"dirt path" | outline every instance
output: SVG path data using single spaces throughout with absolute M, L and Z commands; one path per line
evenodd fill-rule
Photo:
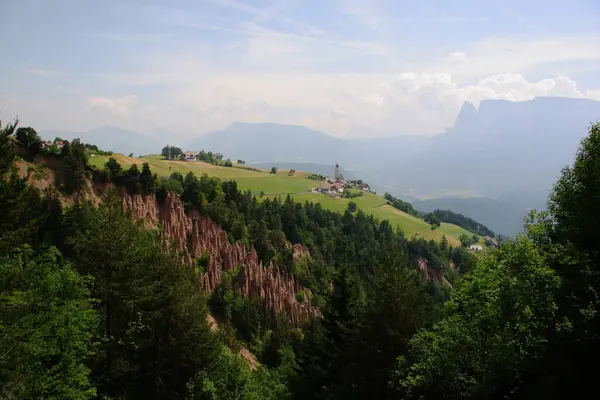
M 387 203 L 381 203 L 383 204 L 379 204 L 365 209 L 363 210 L 368 210 L 381 207 L 387 205 Z

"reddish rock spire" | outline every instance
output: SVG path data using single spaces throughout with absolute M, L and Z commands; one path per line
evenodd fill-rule
M 241 240 L 233 244 L 229 243 L 226 232 L 212 220 L 194 210 L 186 213 L 178 196 L 168 193 L 161 207 L 153 196 L 130 195 L 120 192 L 122 209 L 129 211 L 134 218 L 142 220 L 152 226 L 161 225 L 165 241 L 177 243 L 177 250 L 185 252 L 184 261 L 190 264 L 204 252 L 208 253 L 208 262 L 204 272 L 199 275 L 202 288 L 209 293 L 221 282 L 223 270 L 228 271 L 240 266 L 244 266 L 236 282 L 236 287 L 244 297 L 259 296 L 265 300 L 270 310 L 275 314 L 285 311 L 293 325 L 297 325 L 307 321 L 311 316 L 320 315 L 319 310 L 308 303 L 303 289 L 293 278 L 286 275 L 272 262 L 265 268 L 257 255 L 253 245 L 248 252 Z M 310 256 L 307 248 L 299 243 L 291 247 L 295 259 Z M 305 301 L 301 303 L 296 298 L 296 293 L 302 291 Z

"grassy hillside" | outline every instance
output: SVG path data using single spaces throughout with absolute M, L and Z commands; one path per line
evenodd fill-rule
M 292 195 L 297 201 L 307 201 L 319 203 L 325 208 L 335 211 L 342 212 L 346 210 L 349 200 L 355 202 L 359 209 L 363 210 L 367 215 L 371 215 L 380 220 L 388 219 L 392 226 L 401 228 L 408 237 L 416 234 L 426 239 L 441 240 L 442 235 L 446 235 L 450 244 L 456 247 L 459 243 L 459 237 L 463 234 L 472 235 L 472 233 L 462 228 L 452 224 L 442 223 L 440 227 L 435 230 L 431 230 L 429 224 L 422 220 L 414 217 L 387 204 L 386 200 L 379 196 L 374 194 L 366 193 L 363 196 L 351 199 L 338 199 L 317 193 L 311 193 L 309 194 L 300 194 Z
M 309 173 L 298 171 L 292 176 L 288 176 L 288 170 L 279 170 L 276 175 L 271 174 L 266 170 L 255 171 L 236 167 L 231 168 L 216 166 L 202 162 L 167 161 L 158 156 L 148 156 L 136 158 L 115 154 L 113 157 L 125 168 L 133 164 L 137 164 L 141 167 L 142 163 L 147 162 L 153 171 L 160 176 L 167 176 L 174 172 L 179 172 L 185 175 L 191 171 L 198 176 L 204 173 L 210 176 L 215 176 L 225 180 L 229 179 L 236 180 L 241 190 L 249 190 L 258 195 L 262 190 L 268 198 L 273 198 L 289 194 L 297 200 L 319 203 L 325 208 L 333 211 L 342 212 L 346 210 L 349 200 L 355 202 L 358 208 L 380 220 L 388 219 L 393 227 L 398 227 L 404 231 L 407 236 L 418 235 L 427 239 L 440 240 L 445 233 L 450 243 L 455 246 L 459 244 L 458 238 L 463 234 L 472 235 L 471 233 L 455 225 L 443 223 L 438 229 L 432 231 L 429 224 L 421 220 L 392 207 L 380 196 L 370 193 L 366 193 L 362 196 L 351 199 L 337 199 L 311 191 L 320 183 L 307 178 Z M 110 156 L 96 156 L 89 159 L 90 164 L 101 168 Z
M 265 169 L 260 172 L 238 167 L 221 167 L 199 161 L 193 162 L 163 160 L 161 156 L 147 156 L 139 158 L 133 158 L 115 154 L 113 157 L 124 167 L 134 164 L 148 163 L 154 173 L 160 176 L 167 176 L 177 171 L 184 175 L 191 171 L 198 176 L 204 173 L 225 180 L 236 180 L 241 190 L 249 190 L 258 195 L 262 190 L 266 194 L 289 193 L 297 193 L 310 191 L 319 185 L 317 181 L 307 179 L 308 173 L 298 172 L 292 176 L 288 176 L 288 170 L 280 170 L 275 176 Z M 89 159 L 90 164 L 100 168 L 111 156 L 96 156 Z

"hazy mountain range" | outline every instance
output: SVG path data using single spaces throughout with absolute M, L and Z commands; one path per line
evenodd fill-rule
M 444 190 L 455 190 L 476 191 L 482 194 L 495 195 L 511 190 L 541 191 L 551 186 L 562 167 L 571 162 L 581 139 L 586 135 L 589 124 L 600 117 L 600 102 L 586 99 L 556 98 L 537 98 L 531 101 L 515 102 L 500 100 L 482 101 L 477 111 L 469 102 L 464 104 L 453 127 L 434 137 L 427 149 L 406 160 L 398 160 L 392 163 L 392 168 L 409 169 L 419 164 L 418 172 L 404 176 L 399 180 L 390 180 L 391 175 L 384 177 L 398 191 L 417 189 L 422 193 Z
M 404 135 L 387 138 L 344 140 L 300 126 L 265 123 L 234 123 L 221 130 L 206 133 L 178 146 L 185 150 L 215 150 L 234 160 L 244 158 L 249 164 L 274 165 L 284 168 L 311 166 L 310 172 L 331 174 L 335 162 L 339 162 L 348 175 L 366 180 L 379 192 L 386 191 L 413 202 L 416 208 L 425 211 L 435 208 L 444 208 L 463 213 L 502 234 L 513 235 L 520 230 L 522 218 L 530 208 L 544 207 L 546 196 L 562 167 L 572 162 L 580 140 L 586 135 L 589 124 L 600 119 L 600 102 L 586 99 L 544 97 L 522 102 L 499 100 L 482 100 L 478 109 L 468 102 L 464 104 L 453 127 L 435 136 Z M 81 137 L 84 141 L 97 144 L 102 148 L 126 153 L 143 154 L 159 151 L 167 143 L 138 133 L 107 126 L 95 130 L 77 133 L 59 132 L 41 132 L 42 137 Z

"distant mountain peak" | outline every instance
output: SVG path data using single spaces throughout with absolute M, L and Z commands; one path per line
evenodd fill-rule
M 455 123 L 453 127 L 466 127 L 471 126 L 476 120 L 478 115 L 478 111 L 472 102 L 465 101 L 459 113 Z

